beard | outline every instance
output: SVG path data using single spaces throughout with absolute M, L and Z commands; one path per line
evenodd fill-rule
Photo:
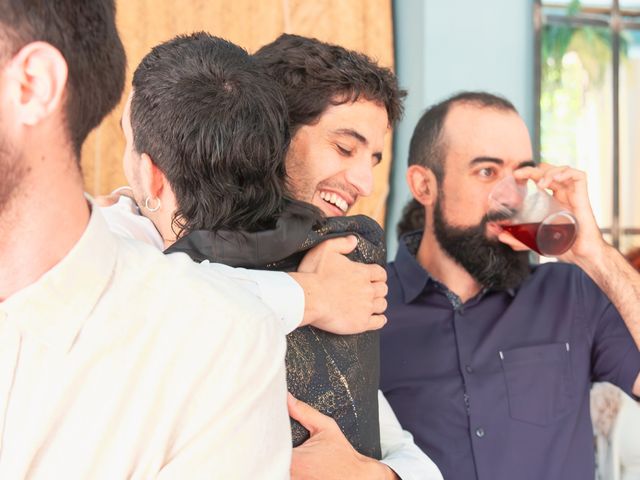
M 14 198 L 27 173 L 27 170 L 20 158 L 17 150 L 13 148 L 9 142 L 2 136 L 2 128 L 0 128 L 0 215 L 3 215 Z M 2 122 L 0 122 L 0 127 L 2 126 Z
M 505 244 L 497 240 L 491 240 L 486 237 L 486 226 L 488 222 L 504 219 L 504 215 L 487 213 L 477 226 L 460 228 L 448 224 L 444 218 L 440 199 L 445 200 L 441 191 L 434 207 L 434 234 L 439 244 L 448 255 L 468 272 L 483 287 L 495 290 L 505 290 L 518 287 L 530 274 L 529 255 L 527 251 L 521 252 L 515 251 Z

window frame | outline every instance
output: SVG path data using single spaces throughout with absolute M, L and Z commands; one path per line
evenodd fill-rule
M 541 51 L 543 26 L 548 25 L 562 25 L 572 27 L 594 26 L 607 28 L 611 31 L 612 46 L 612 163 L 612 174 L 613 178 L 612 193 L 612 223 L 610 228 L 602 228 L 602 232 L 611 235 L 613 246 L 619 248 L 621 235 L 640 235 L 640 227 L 628 227 L 622 228 L 620 224 L 620 124 L 619 99 L 620 81 L 619 77 L 620 55 L 620 39 L 622 30 L 640 30 L 640 22 L 628 20 L 624 17 L 636 17 L 640 19 L 640 11 L 634 10 L 625 10 L 620 8 L 619 0 L 611 0 L 611 7 L 582 7 L 580 12 L 574 15 L 549 14 L 544 12 L 544 7 L 564 7 L 565 5 L 555 4 L 551 1 L 533 0 L 534 42 L 534 96 L 535 100 L 534 111 L 534 154 L 536 163 L 540 161 L 541 141 L 541 112 L 542 66 Z M 607 16 L 606 20 L 603 15 Z

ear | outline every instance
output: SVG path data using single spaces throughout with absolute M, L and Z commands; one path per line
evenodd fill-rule
M 149 196 L 152 198 L 161 198 L 168 185 L 168 180 L 160 168 L 155 164 L 147 153 L 142 153 L 140 156 L 140 177 L 142 192 L 145 196 Z
M 414 198 L 425 207 L 434 205 L 437 198 L 437 194 L 438 190 L 436 177 L 431 170 L 420 165 L 410 165 L 407 171 L 406 177 L 409 188 Z
M 17 81 L 17 107 L 15 112 L 16 120 L 26 125 L 36 125 L 62 107 L 68 73 L 67 63 L 61 53 L 53 46 L 45 42 L 32 42 L 23 47 L 13 58 L 8 68 L 9 75 Z

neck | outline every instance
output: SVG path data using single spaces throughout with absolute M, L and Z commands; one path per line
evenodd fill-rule
M 32 165 L 16 190 L 11 200 L 0 213 L 0 302 L 33 283 L 63 259 L 77 242 L 83 233 L 88 223 L 90 212 L 87 202 L 83 195 L 82 181 L 74 159 L 70 158 L 61 161 L 42 154 Z
M 416 257 L 420 265 L 427 270 L 432 277 L 437 280 L 458 296 L 465 302 L 479 293 L 481 289 L 481 285 L 460 265 L 454 260 L 444 251 L 435 237 L 433 229 L 426 225 Z

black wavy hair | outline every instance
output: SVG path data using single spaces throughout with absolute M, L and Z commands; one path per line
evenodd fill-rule
M 286 192 L 284 158 L 290 141 L 285 100 L 278 86 L 259 68 L 245 50 L 228 41 L 203 32 L 179 36 L 153 48 L 144 58 L 134 73 L 131 119 L 135 151 L 148 154 L 166 176 L 175 194 L 178 206 L 173 222 L 177 235 L 194 230 L 240 230 L 252 232 L 271 228 L 289 201 Z
M 283 90 L 289 111 L 289 123 L 293 135 L 299 126 L 314 124 L 329 105 L 337 105 L 358 100 L 360 97 L 379 103 L 385 107 L 390 125 L 394 124 L 402 115 L 402 101 L 407 93 L 399 88 L 396 77 L 390 69 L 381 67 L 366 55 L 311 38 L 288 34 L 283 34 L 271 43 L 260 48 L 254 55 L 275 81 L 279 83 Z

